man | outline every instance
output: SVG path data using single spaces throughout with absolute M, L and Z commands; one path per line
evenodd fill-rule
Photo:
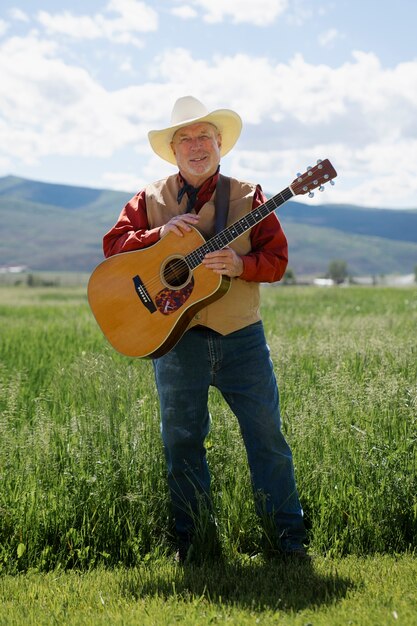
M 178 558 L 183 561 L 189 556 L 202 510 L 210 510 L 210 478 L 204 442 L 209 430 L 208 391 L 210 386 L 217 387 L 238 419 L 248 458 L 257 511 L 274 530 L 277 547 L 282 553 L 302 557 L 306 555 L 304 547 L 305 531 L 302 512 L 296 488 L 291 451 L 280 429 L 279 394 L 259 313 L 259 283 L 281 280 L 287 265 L 287 241 L 275 213 L 271 214 L 224 249 L 208 253 L 202 261 L 207 269 L 231 279 L 231 287 L 226 294 L 197 313 L 183 336 L 170 352 L 153 360 L 154 369 L 161 410 L 161 429 L 168 470 L 168 479 L 179 551 Z M 170 127 L 149 132 L 149 143 L 158 156 L 179 167 L 179 172 L 147 186 L 126 204 L 116 224 L 104 237 L 104 252 L 106 257 L 152 245 L 169 232 L 184 238 L 193 226 L 208 237 L 215 233 L 215 198 L 221 157 L 231 150 L 240 135 L 242 122 L 238 114 L 226 108 L 210 112 L 199 100 L 187 95 L 174 104 Z M 229 225 L 266 201 L 259 186 L 230 179 L 230 192 L 227 200 Z

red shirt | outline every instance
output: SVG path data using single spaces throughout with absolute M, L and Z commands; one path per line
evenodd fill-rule
M 244 269 L 239 278 L 247 281 L 262 282 L 275 282 L 281 279 L 285 272 L 288 261 L 288 249 L 287 240 L 279 221 L 275 213 L 270 213 L 267 217 L 253 227 L 250 234 L 252 249 L 250 253 L 241 257 L 243 262 Z M 146 201 L 145 190 L 141 190 L 124 207 L 116 224 L 103 238 L 103 247 L 105 258 L 115 254 L 145 248 L 159 241 L 159 234 L 160 228 L 149 229 L 146 210 Z M 194 209 L 196 213 L 213 196 L 219 174 L 215 174 L 204 183 L 199 191 Z M 258 184 L 253 201 L 252 210 L 265 202 L 266 198 Z M 183 185 L 183 180 L 180 174 L 178 175 Z

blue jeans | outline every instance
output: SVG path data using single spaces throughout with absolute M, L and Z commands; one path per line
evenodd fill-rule
M 257 512 L 270 518 L 284 549 L 302 543 L 305 538 L 303 514 L 297 492 L 291 451 L 281 431 L 278 389 L 261 321 L 224 336 L 206 328 L 190 329 L 169 353 L 153 361 L 161 411 L 161 431 L 167 464 L 169 484 L 176 530 L 179 538 L 192 537 L 195 519 L 202 501 L 210 507 L 210 476 L 204 443 L 209 430 L 208 392 L 210 385 L 218 388 L 238 420 L 248 459 Z

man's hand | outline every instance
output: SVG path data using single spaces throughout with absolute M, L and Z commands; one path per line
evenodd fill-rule
M 185 232 L 191 231 L 190 225 L 195 226 L 198 222 L 199 216 L 195 214 L 188 213 L 173 217 L 167 223 L 161 227 L 160 232 L 160 238 L 164 237 L 168 232 L 172 232 L 177 235 L 182 237 Z
M 241 275 L 244 268 L 242 258 L 231 248 L 227 247 L 218 251 L 207 253 L 202 262 L 204 266 L 218 274 L 222 274 L 231 277 L 237 277 Z

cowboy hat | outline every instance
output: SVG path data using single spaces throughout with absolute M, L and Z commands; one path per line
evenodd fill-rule
M 228 109 L 219 109 L 211 112 L 197 99 L 191 96 L 185 96 L 177 100 L 174 105 L 171 116 L 171 126 L 161 130 L 151 130 L 148 134 L 149 141 L 154 152 L 163 159 L 175 165 L 176 160 L 170 144 L 175 133 L 179 128 L 193 124 L 205 122 L 213 124 L 218 130 L 222 137 L 222 142 L 220 150 L 221 157 L 231 150 L 239 137 L 242 126 L 242 121 L 239 115 L 233 111 Z

